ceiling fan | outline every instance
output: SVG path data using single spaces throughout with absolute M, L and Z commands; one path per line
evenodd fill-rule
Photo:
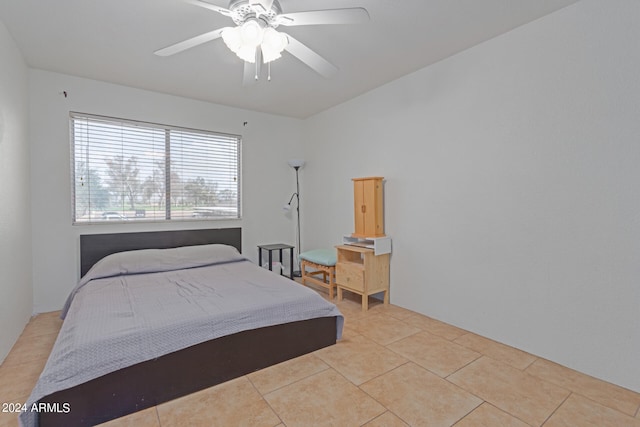
M 291 26 L 363 23 L 369 21 L 369 14 L 365 8 L 354 8 L 334 9 L 288 13 L 283 13 L 278 0 L 230 0 L 228 9 L 200 0 L 182 0 L 188 3 L 214 11 L 231 18 L 237 26 L 220 28 L 180 42 L 154 52 L 157 56 L 169 56 L 222 37 L 228 48 L 244 61 L 244 84 L 247 85 L 258 80 L 262 63 L 267 64 L 269 68 L 272 61 L 281 57 L 281 53 L 285 50 L 322 76 L 330 78 L 337 72 L 337 68 L 321 56 L 288 34 L 275 30 L 280 26 Z

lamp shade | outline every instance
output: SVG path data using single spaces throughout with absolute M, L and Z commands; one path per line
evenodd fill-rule
M 301 159 L 292 159 L 288 161 L 289 166 L 293 167 L 294 168 L 300 168 L 304 166 L 305 164 L 305 160 Z

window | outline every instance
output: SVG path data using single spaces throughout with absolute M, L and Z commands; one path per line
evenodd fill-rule
M 73 212 L 73 224 L 98 223 L 109 221 L 149 221 L 211 219 L 240 219 L 240 137 L 238 136 L 75 113 L 70 114 L 71 137 Z

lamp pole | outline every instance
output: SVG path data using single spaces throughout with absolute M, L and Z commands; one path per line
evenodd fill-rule
M 299 184 L 299 178 L 298 173 L 300 166 L 294 166 L 295 171 L 296 175 L 296 191 L 297 205 L 296 209 L 297 213 L 297 240 L 298 256 L 297 258 L 298 270 L 293 272 L 295 277 L 301 277 L 300 261 L 301 245 L 301 239 L 300 216 L 300 200 L 299 193 L 300 195 Z
M 292 159 L 288 161 L 290 167 L 294 168 L 296 176 L 296 192 L 292 196 L 287 206 L 289 206 L 284 208 L 289 211 L 292 199 L 295 195 L 297 203 L 296 209 L 297 219 L 297 249 L 298 253 L 297 262 L 297 271 L 294 271 L 294 276 L 299 277 L 301 276 L 300 259 L 299 257 L 301 252 L 301 230 L 300 207 L 300 197 L 299 174 L 299 169 L 305 166 L 305 162 L 303 159 Z

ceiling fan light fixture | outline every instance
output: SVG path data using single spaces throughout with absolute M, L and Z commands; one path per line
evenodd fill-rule
M 256 47 L 252 46 L 243 46 L 236 52 L 235 52 L 238 57 L 243 60 L 250 63 L 255 63 L 256 59 Z
M 262 53 L 263 61 L 265 64 L 273 61 L 281 57 L 281 52 L 276 51 L 272 51 L 267 48 L 266 49 L 264 45 L 262 45 Z
M 251 46 L 255 48 L 262 43 L 264 33 L 263 28 L 256 19 L 250 19 L 243 24 L 240 28 L 240 34 L 243 46 Z
M 270 27 L 264 30 L 263 40 L 261 46 L 264 63 L 270 62 L 281 57 L 282 52 L 288 44 L 288 39 L 285 34 L 281 33 Z
M 247 62 L 255 63 L 256 57 L 256 48 L 262 43 L 264 30 L 260 24 L 255 20 L 249 20 L 239 27 L 235 27 L 227 29 L 222 33 L 222 37 L 227 47 L 241 59 Z
M 225 44 L 232 52 L 237 53 L 242 46 L 242 39 L 240 33 L 240 27 L 232 27 L 225 29 L 222 33 L 222 37 Z

